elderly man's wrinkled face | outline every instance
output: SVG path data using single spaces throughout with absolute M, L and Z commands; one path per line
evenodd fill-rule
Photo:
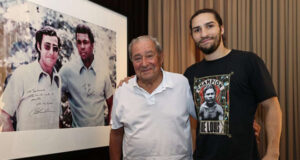
M 153 81 L 157 78 L 158 78 L 161 72 L 161 69 L 163 61 L 163 55 L 158 53 L 155 47 L 155 45 L 151 40 L 147 39 L 141 39 L 133 44 L 132 47 L 132 60 L 135 72 L 138 79 L 139 80 L 145 82 Z

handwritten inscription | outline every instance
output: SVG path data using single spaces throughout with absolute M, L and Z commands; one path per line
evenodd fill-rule
M 54 112 L 56 111 L 49 109 L 51 108 L 38 107 L 37 108 L 33 108 L 35 109 L 31 111 L 31 115 L 43 113 Z
M 27 96 L 30 100 L 30 102 L 32 105 L 31 110 L 29 113 L 30 115 L 43 114 L 43 113 L 56 112 L 57 110 L 58 105 L 56 101 L 54 101 L 55 97 L 55 95 L 53 91 L 49 91 L 45 89 L 31 89 L 27 91 Z
M 85 91 L 86 92 L 86 96 L 89 97 L 96 96 L 96 93 L 95 88 L 93 88 L 91 84 L 87 83 L 85 84 L 83 84 L 82 87 Z

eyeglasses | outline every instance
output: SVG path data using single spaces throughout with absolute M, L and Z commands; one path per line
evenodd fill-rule
M 48 51 L 50 51 L 51 50 L 51 46 L 52 46 L 52 51 L 54 52 L 58 52 L 59 51 L 59 47 L 55 45 L 53 45 L 46 43 L 45 45 L 44 43 L 44 48 Z

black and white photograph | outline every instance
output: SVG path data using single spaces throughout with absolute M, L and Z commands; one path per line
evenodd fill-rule
M 101 126 L 108 125 L 110 111 L 112 100 L 112 95 L 116 85 L 116 32 L 111 30 L 47 8 L 28 1 L 14 0 L 2 2 L 2 6 L 1 20 L 0 24 L 3 29 L 1 37 L 2 46 L 1 73 L 2 71 L 0 84 L 1 86 L 1 115 L 7 120 L 2 126 L 2 131 L 12 131 L 80 127 Z
M 214 85 L 209 85 L 205 87 L 203 91 L 204 102 L 201 104 L 199 114 L 199 119 L 202 120 L 223 120 L 224 113 L 223 109 L 221 105 L 217 103 L 216 99 L 217 97 L 216 90 Z
M 127 74 L 126 35 L 126 18 L 91 2 L 78 0 L 61 2 L 57 0 L 52 1 L 28 0 L 2 0 L 0 4 L 0 82 L 0 114 L 1 118 L 0 135 L 1 143 L 7 143 L 6 147 L 0 147 L 2 151 L 7 150 L 17 150 L 12 156 L 9 151 L 1 157 L 10 159 L 19 157 L 53 153 L 108 145 L 109 123 L 113 95 L 118 77 L 123 77 Z M 46 147 L 41 148 L 41 142 L 45 144 L 62 143 L 61 148 Z M 68 138 L 75 140 L 70 144 L 63 143 Z M 12 137 L 19 146 L 9 142 Z M 72 10 L 67 7 L 72 1 Z M 90 13 L 97 13 L 97 18 Z M 32 144 L 25 149 L 28 143 Z
M 194 90 L 194 95 L 197 115 L 200 126 L 199 129 L 199 133 L 208 134 L 229 135 L 229 117 L 230 119 L 229 111 L 230 107 L 229 98 L 229 94 L 230 74 L 226 75 L 218 75 L 201 78 L 196 78 L 194 81 L 195 85 Z

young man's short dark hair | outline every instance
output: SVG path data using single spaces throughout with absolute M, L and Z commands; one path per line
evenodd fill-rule
M 45 26 L 43 27 L 39 30 L 36 32 L 35 39 L 36 39 L 35 48 L 38 53 L 39 57 L 38 55 L 38 59 L 40 59 L 40 52 L 38 48 L 38 44 L 41 45 L 43 37 L 43 35 L 54 36 L 56 36 L 58 40 L 58 45 L 59 49 L 61 45 L 60 39 L 57 35 L 56 31 L 54 30 L 55 29 L 49 26 Z
M 94 43 L 94 36 L 91 30 L 87 25 L 83 24 L 79 24 L 79 26 L 78 24 L 75 31 L 76 35 L 76 40 L 77 38 L 77 33 L 81 33 L 88 34 L 89 39 L 92 44 Z
M 190 24 L 189 24 L 191 36 L 192 34 L 192 20 L 197 16 L 200 14 L 205 13 L 209 13 L 213 14 L 215 18 L 219 25 L 220 26 L 224 25 L 223 24 L 223 23 L 222 19 L 217 11 L 213 9 L 207 8 L 203 8 L 205 9 L 201 9 L 195 12 L 190 19 Z M 222 39 L 225 46 L 226 44 L 226 40 L 224 36 L 225 35 L 222 35 Z
M 209 13 L 213 14 L 215 18 L 219 25 L 220 26 L 224 25 L 223 24 L 223 22 L 218 12 L 213 9 L 208 8 L 204 8 L 204 9 L 199 10 L 194 13 L 190 19 L 190 31 L 192 31 L 192 22 L 193 18 L 200 14 L 205 13 Z
M 205 94 L 208 89 L 213 89 L 215 94 L 216 92 L 216 87 L 215 89 L 214 85 L 209 85 L 205 87 L 203 91 L 203 94 Z

